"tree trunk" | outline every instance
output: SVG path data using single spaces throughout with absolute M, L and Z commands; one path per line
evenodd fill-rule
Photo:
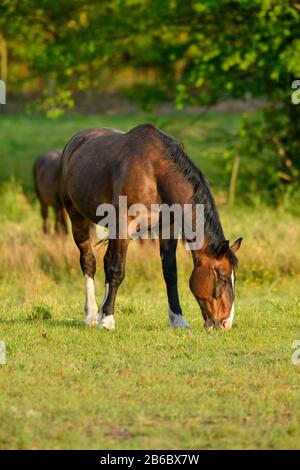
M 1 69 L 0 79 L 4 81 L 6 84 L 7 80 L 7 49 L 6 42 L 4 38 L 0 32 L 0 52 L 1 64 L 0 71 Z

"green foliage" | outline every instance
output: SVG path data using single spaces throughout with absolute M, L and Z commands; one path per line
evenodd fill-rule
M 142 104 L 143 109 L 150 109 L 159 101 L 172 98 L 180 109 L 188 103 L 208 106 L 227 98 L 259 97 L 267 108 L 244 127 L 241 134 L 245 149 L 251 140 L 251 159 L 255 152 L 261 153 L 265 162 L 263 173 L 270 190 L 284 183 L 299 180 L 299 111 L 291 103 L 291 82 L 300 76 L 300 7 L 296 1 L 280 0 L 200 0 L 103 0 L 99 1 L 77 0 L 64 0 L 57 2 L 50 0 L 4 0 L 0 7 L 0 27 L 9 47 L 11 85 L 25 89 L 39 81 L 45 91 L 37 107 L 53 118 L 74 105 L 73 98 L 76 92 L 103 86 L 103 72 L 108 70 L 113 80 L 124 68 L 132 67 L 139 84 L 126 91 L 128 97 Z
M 170 0 L 115 0 L 90 2 L 82 0 L 64 0 L 60 2 L 31 0 L 4 0 L 1 5 L 0 26 L 4 36 L 8 39 L 14 58 L 29 67 L 32 79 L 37 77 L 55 81 L 54 86 L 68 85 L 69 89 L 83 89 L 89 86 L 99 84 L 100 78 L 96 76 L 106 64 L 115 72 L 126 63 L 136 67 L 137 75 L 148 67 L 155 70 L 174 92 L 177 88 L 178 100 L 211 103 L 226 97 L 243 97 L 245 92 L 258 96 L 264 95 L 277 99 L 279 91 L 283 95 L 289 92 L 291 77 L 300 75 L 299 54 L 300 47 L 299 28 L 300 22 L 299 5 L 294 2 L 269 0 L 247 2 L 243 0 L 200 1 Z
M 47 117 L 52 118 L 50 119 L 55 119 L 59 117 L 64 114 L 65 110 L 69 110 L 74 108 L 74 101 L 72 97 L 72 94 L 70 90 L 58 90 L 54 95 L 50 95 L 44 92 L 44 97 L 36 101 L 33 107 L 31 105 L 29 108 L 30 111 L 36 110 L 45 113 Z
M 158 83 L 155 85 L 145 84 L 137 84 L 129 88 L 125 88 L 122 93 L 130 100 L 139 104 L 143 110 L 148 111 L 152 110 L 158 104 L 169 100 L 170 96 L 169 92 L 165 88 L 159 87 Z
M 248 114 L 244 116 L 242 127 L 240 133 L 242 143 L 240 147 L 240 151 L 243 157 L 247 159 L 257 160 L 260 164 L 261 169 L 257 176 L 258 181 L 264 181 L 265 190 L 273 190 L 279 187 L 283 190 L 288 183 L 294 182 L 296 190 L 299 185 L 295 182 L 299 179 L 300 173 L 300 160 L 299 141 L 298 143 L 300 128 L 299 122 L 300 114 L 298 107 L 291 105 L 286 107 L 282 104 L 277 107 L 271 105 L 252 116 Z M 278 194 L 282 195 L 282 190 Z

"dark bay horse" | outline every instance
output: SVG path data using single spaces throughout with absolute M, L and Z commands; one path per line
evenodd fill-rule
M 192 204 L 192 208 L 198 203 L 204 205 L 204 240 L 200 248 L 192 250 L 194 266 L 190 279 L 190 288 L 201 308 L 206 329 L 216 328 L 227 329 L 231 328 L 234 314 L 234 287 L 237 262 L 235 252 L 239 249 L 242 239 L 238 239 L 230 246 L 224 235 L 215 204 L 205 177 L 184 152 L 182 144 L 150 124 L 142 124 L 125 133 L 121 131 L 106 128 L 90 129 L 76 134 L 68 143 L 63 151 L 61 170 L 61 195 L 71 220 L 74 239 L 79 249 L 81 267 L 85 277 L 86 298 L 85 307 L 85 322 L 88 326 L 99 322 L 100 328 L 115 329 L 114 308 L 117 291 L 125 275 L 125 260 L 130 236 L 110 238 L 104 259 L 105 281 L 105 295 L 99 314 L 94 293 L 94 277 L 96 269 L 96 262 L 92 250 L 89 233 L 89 223 L 98 223 L 100 219 L 97 215 L 97 206 L 104 203 L 112 205 L 118 213 L 120 196 L 127 196 L 128 206 L 139 203 L 149 207 L 153 204 Z M 176 257 L 177 239 L 173 236 L 164 239 L 160 231 L 160 252 L 169 305 L 169 325 L 175 327 L 189 327 L 188 323 L 183 317 L 178 295 Z M 131 217 L 127 216 L 125 222 L 128 228 L 131 223 Z
M 56 234 L 67 234 L 67 227 L 66 218 L 60 196 L 59 185 L 60 162 L 62 151 L 57 149 L 53 149 L 47 151 L 42 154 L 35 160 L 33 168 L 33 176 L 36 193 L 40 202 L 41 212 L 43 220 L 43 230 L 46 234 L 50 233 L 50 226 L 48 218 L 48 210 L 49 206 L 54 208 L 56 217 L 55 220 L 55 230 Z

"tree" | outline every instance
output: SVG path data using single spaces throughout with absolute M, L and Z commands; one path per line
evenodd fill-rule
M 300 144 L 300 106 L 295 106 L 292 102 L 292 82 L 300 76 L 300 5 L 296 1 L 256 0 L 249 1 L 245 0 L 198 0 L 190 1 L 179 0 L 160 2 L 161 6 L 159 16 L 154 6 L 152 18 L 148 20 L 152 37 L 159 31 L 161 43 L 160 56 L 156 62 L 157 66 L 163 59 L 169 63 L 173 83 L 170 82 L 170 75 L 162 74 L 162 80 L 167 80 L 168 85 L 176 89 L 176 101 L 179 106 L 189 103 L 209 105 L 228 98 L 260 97 L 266 105 L 256 115 L 246 116 L 240 134 L 239 151 L 250 157 L 261 161 L 264 170 L 261 175 L 264 185 L 269 188 L 277 187 L 280 181 L 286 183 L 299 180 L 300 164 L 299 152 Z
M 102 69 L 109 68 L 113 77 L 125 66 L 129 65 L 136 71 L 136 75 L 145 77 L 144 89 L 139 83 L 139 97 L 145 103 L 168 98 L 175 100 L 179 108 L 187 103 L 209 105 L 228 98 L 260 97 L 266 105 L 257 115 L 246 117 L 240 134 L 239 152 L 262 162 L 264 170 L 264 182 L 270 188 L 278 186 L 279 182 L 290 183 L 299 179 L 300 165 L 299 151 L 300 127 L 300 107 L 291 103 L 292 82 L 300 76 L 300 7 L 297 0 L 103 0 L 94 1 L 74 0 L 3 0 L 0 7 L 0 27 L 9 49 L 11 79 L 20 85 L 39 79 L 44 88 L 44 96 L 39 106 L 56 116 L 66 107 L 72 106 L 74 92 L 92 87 L 101 87 Z M 154 84 L 148 82 L 144 73 L 147 68 L 155 71 L 156 79 Z

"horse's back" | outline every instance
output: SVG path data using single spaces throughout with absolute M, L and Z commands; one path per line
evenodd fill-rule
M 64 149 L 62 159 L 64 167 L 67 166 L 72 157 L 76 152 L 78 150 L 82 150 L 82 147 L 85 147 L 86 144 L 92 140 L 100 139 L 101 141 L 108 137 L 112 138 L 116 136 L 123 135 L 124 133 L 123 131 L 111 128 L 90 128 L 79 132 L 74 135 L 69 141 L 66 145 Z M 87 156 L 88 158 L 88 153 L 86 152 Z
M 64 167 L 68 166 L 69 163 L 81 157 L 86 159 L 86 163 L 97 153 L 96 157 L 100 160 L 105 153 L 110 155 L 113 162 L 115 162 L 116 157 L 124 157 L 125 155 L 135 155 L 146 143 L 154 142 L 153 138 L 155 137 L 158 142 L 158 136 L 164 135 L 161 131 L 151 124 L 141 124 L 131 129 L 127 132 L 112 128 L 93 128 L 80 131 L 71 138 L 65 147 L 62 158 Z M 122 147 L 122 153 L 118 152 Z

